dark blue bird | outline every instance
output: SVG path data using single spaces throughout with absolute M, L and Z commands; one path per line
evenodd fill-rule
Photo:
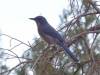
M 76 55 L 72 55 L 74 54 L 69 50 L 69 48 L 65 46 L 65 41 L 64 40 L 58 32 L 51 26 L 50 25 L 47 21 L 43 16 L 38 16 L 34 18 L 28 18 L 35 21 L 37 25 L 38 29 L 38 32 L 41 37 L 49 44 L 57 44 L 62 47 L 65 51 L 66 52 L 67 52 L 70 57 L 76 62 L 78 62 L 78 59 L 74 56 Z

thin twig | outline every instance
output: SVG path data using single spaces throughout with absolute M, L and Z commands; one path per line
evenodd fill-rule
M 29 47 L 31 46 L 17 39 L 10 36 L 6 34 L 0 34 L 0 36 L 4 36 L 3 35 L 15 40 Z
M 12 53 L 18 58 L 19 62 L 21 62 L 21 60 L 19 59 L 17 54 L 12 51 L 8 49 L 0 48 L 1 49 L 6 50 Z
M 27 63 L 33 63 L 33 61 L 25 61 L 23 62 L 22 62 L 10 69 L 6 71 L 0 73 L 0 75 L 1 75 L 8 72 L 8 73 L 12 71 L 16 68 L 22 64 Z

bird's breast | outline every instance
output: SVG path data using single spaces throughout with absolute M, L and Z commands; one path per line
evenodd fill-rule
M 48 43 L 51 44 L 53 44 L 57 42 L 55 40 L 57 39 L 52 38 L 52 37 L 42 33 L 42 34 L 39 35 Z

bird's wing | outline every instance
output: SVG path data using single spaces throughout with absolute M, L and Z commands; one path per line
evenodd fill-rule
M 54 38 L 58 39 L 60 41 L 59 45 L 66 51 L 64 52 L 67 52 L 72 59 L 77 62 L 78 62 L 78 60 L 74 54 L 70 51 L 68 47 L 66 47 L 63 43 L 64 41 L 60 34 L 52 27 L 51 26 L 47 26 L 43 29 L 44 31 L 43 32 L 47 35 Z
M 46 25 L 43 29 L 43 32 L 47 35 L 59 40 L 61 42 L 63 42 L 63 38 L 61 36 L 54 28 L 49 25 L 47 27 Z

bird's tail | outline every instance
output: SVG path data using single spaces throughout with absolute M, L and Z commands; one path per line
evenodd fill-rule
M 60 45 L 71 58 L 76 62 L 80 61 L 75 57 L 77 56 L 73 55 L 73 53 L 69 50 L 70 49 L 63 44 L 60 44 Z

